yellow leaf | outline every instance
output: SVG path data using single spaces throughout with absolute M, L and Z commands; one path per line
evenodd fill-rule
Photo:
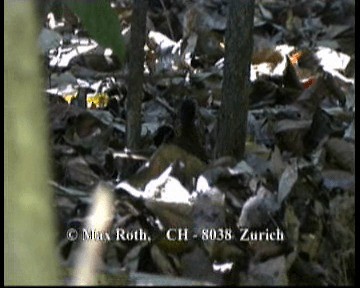
M 93 105 L 95 105 L 96 108 L 103 108 L 107 106 L 109 101 L 109 96 L 105 93 L 98 93 L 92 96 L 88 96 L 87 99 L 88 107 L 90 107 Z

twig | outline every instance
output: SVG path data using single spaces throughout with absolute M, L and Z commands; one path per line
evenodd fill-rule
M 113 155 L 114 158 L 125 158 L 135 160 L 144 161 L 148 161 L 149 159 L 149 158 L 142 155 L 137 154 L 130 152 L 125 151 L 123 152 L 114 152 Z
M 155 100 L 157 102 L 163 106 L 174 118 L 176 115 L 176 113 L 174 109 L 164 100 L 158 97 L 156 97 Z
M 164 4 L 163 0 L 160 0 L 160 2 L 164 11 L 164 12 L 168 26 L 169 30 L 172 40 L 175 40 L 174 34 L 172 29 L 171 24 L 169 17 L 169 12 Z
M 48 183 L 56 189 L 55 193 L 61 196 L 63 196 L 70 197 L 78 199 L 79 198 L 89 198 L 89 193 L 71 188 L 66 187 L 59 184 L 52 180 L 49 180 Z

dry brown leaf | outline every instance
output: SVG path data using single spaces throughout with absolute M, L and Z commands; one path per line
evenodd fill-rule
M 330 138 L 325 145 L 327 154 L 332 161 L 341 168 L 352 173 L 355 173 L 355 148 L 354 144 L 351 143 L 339 138 Z

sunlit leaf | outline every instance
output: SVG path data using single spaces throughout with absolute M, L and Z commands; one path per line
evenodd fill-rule
M 90 97 L 87 97 L 87 100 L 88 106 L 94 104 L 95 107 L 102 108 L 107 106 L 109 100 L 109 96 L 105 93 L 99 93 L 95 95 Z

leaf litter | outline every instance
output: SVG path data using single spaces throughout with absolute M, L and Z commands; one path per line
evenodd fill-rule
M 249 97 L 248 134 L 245 159 L 239 162 L 231 158 L 216 159 L 212 158 L 216 137 L 216 117 L 221 101 L 221 93 L 227 1 L 160 1 L 151 1 L 147 18 L 144 96 L 142 108 L 142 147 L 137 151 L 128 151 L 125 141 L 127 67 L 108 54 L 107 47 L 102 47 L 78 28 L 69 28 L 68 19 L 57 23 L 54 18 L 40 34 L 39 44 L 47 62 L 46 96 L 48 100 L 53 169 L 53 178 L 50 183 L 54 190 L 59 224 L 59 254 L 65 264 L 79 248 L 76 243 L 64 241 L 67 229 L 84 227 L 94 188 L 101 182 L 107 182 L 115 192 L 112 229 L 123 228 L 127 231 L 141 228 L 151 236 L 151 241 L 109 242 L 103 257 L 106 272 L 116 267 L 133 271 L 177 276 L 171 279 L 187 285 L 191 283 L 247 285 L 349 285 L 355 282 L 355 157 L 354 22 L 354 1 L 257 1 L 254 22 L 254 49 L 251 67 L 252 90 Z M 196 126 L 208 160 L 201 160 L 188 149 L 171 143 L 177 134 L 179 109 L 184 99 L 194 99 L 197 104 Z M 191 239 L 187 242 L 165 240 L 165 233 L 171 228 L 182 228 L 201 235 L 204 228 L 220 234 L 230 230 L 234 237 L 228 241 Z M 245 228 L 282 229 L 286 241 L 239 241 L 240 229 Z M 131 9 L 131 1 L 113 1 L 113 8 L 118 14 L 122 34 L 128 46 Z M 85 102 L 81 102 L 80 89 L 86 92 Z

